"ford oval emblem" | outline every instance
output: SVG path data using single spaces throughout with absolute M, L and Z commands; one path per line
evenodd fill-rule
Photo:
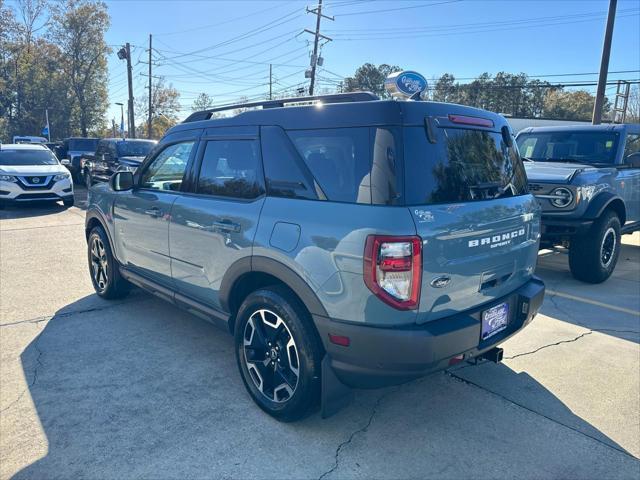
M 400 71 L 390 74 L 385 80 L 384 85 L 386 90 L 394 97 L 401 97 L 408 98 L 417 93 L 422 92 L 427 89 L 427 81 L 424 76 L 414 71 Z
M 450 283 L 451 279 L 449 276 L 441 276 L 433 279 L 430 283 L 431 286 L 435 288 L 443 288 L 447 286 Z

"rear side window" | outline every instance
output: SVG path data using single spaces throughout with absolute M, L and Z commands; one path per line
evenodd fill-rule
M 255 140 L 214 140 L 207 143 L 202 162 L 198 182 L 197 193 L 243 199 L 252 199 L 256 198 L 264 193 L 262 173 L 260 166 L 259 145 Z
M 526 174 L 521 160 L 515 147 L 510 147 L 504 142 L 501 133 L 471 129 L 445 128 L 439 129 L 437 143 L 431 144 L 428 140 L 423 127 L 409 127 L 404 129 L 405 196 L 407 204 L 429 204 L 463 202 L 527 194 Z
M 270 196 L 303 199 L 326 199 L 320 188 L 282 128 L 275 126 L 266 126 L 261 128 L 262 153 L 267 191 Z
M 369 138 L 368 128 L 342 128 L 339 129 L 301 130 L 289 131 L 288 133 L 302 158 L 322 189 L 328 200 L 333 201 L 355 203 L 371 203 L 370 181 L 369 176 L 371 168 Z

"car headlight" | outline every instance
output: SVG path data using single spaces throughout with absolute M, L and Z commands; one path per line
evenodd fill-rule
M 17 182 L 17 178 L 15 176 L 9 175 L 0 174 L 0 181 L 11 182 Z
M 63 174 L 58 174 L 54 176 L 54 181 L 59 181 L 67 179 L 69 179 L 70 175 L 67 173 L 61 173 Z
M 573 202 L 574 196 L 571 190 L 564 187 L 554 189 L 551 193 L 550 198 L 551 202 L 555 207 L 562 208 L 569 206 Z

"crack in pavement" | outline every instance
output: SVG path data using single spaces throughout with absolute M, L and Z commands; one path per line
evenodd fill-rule
M 635 460 L 639 460 L 637 458 L 620 447 L 615 446 L 605 442 L 587 433 L 583 432 L 576 428 L 561 422 L 542 413 L 532 409 L 509 398 L 501 394 L 476 383 L 459 376 L 455 375 L 455 373 L 449 371 L 445 371 L 445 374 L 465 384 L 470 385 L 489 393 L 505 401 L 552 422 L 575 432 L 576 433 L 591 439 L 608 448 L 623 454 Z
M 20 401 L 28 390 L 32 389 L 36 384 L 38 377 L 38 369 L 43 366 L 41 359 L 43 352 L 39 347 L 39 343 L 43 334 L 44 334 L 45 330 L 43 329 L 38 335 L 34 341 L 33 344 L 34 349 L 37 351 L 37 356 L 35 362 L 35 366 L 33 370 L 32 379 L 27 386 L 19 395 L 16 399 L 11 402 L 4 408 L 0 410 L 0 414 L 6 412 Z
M 343 448 L 350 444 L 357 434 L 366 432 L 371 425 L 380 405 L 384 399 L 397 392 L 402 387 L 400 386 L 387 392 L 379 397 L 376 401 L 369 416 L 367 423 L 362 427 L 352 432 L 347 440 L 339 444 L 335 451 L 334 458 L 334 465 L 328 470 L 323 473 L 317 480 L 321 480 L 331 474 L 338 469 L 340 461 L 340 455 Z
M 79 314 L 92 312 L 106 310 L 127 304 L 150 300 L 149 298 L 137 298 L 115 304 L 62 313 L 51 316 L 45 316 L 27 320 L 0 325 L 0 327 L 22 324 L 32 324 L 36 326 L 53 318 L 68 317 Z M 0 411 L 0 413 L 4 413 L 20 401 L 27 391 L 36 386 L 38 372 L 38 368 L 43 366 L 41 359 L 43 353 L 39 346 L 40 339 L 46 330 L 43 329 L 38 335 L 34 341 L 33 346 L 38 353 L 36 360 L 36 365 L 33 372 L 33 379 L 25 389 L 7 406 Z
M 70 223 L 72 224 L 49 225 L 29 227 L 13 228 L 4 228 L 0 230 L 2 232 L 9 232 L 22 231 L 36 229 L 41 229 L 45 228 L 49 229 L 54 228 L 58 228 L 85 225 L 82 223 Z
M 544 345 L 535 349 L 531 351 L 518 354 L 503 358 L 509 360 L 524 356 L 533 354 L 550 347 L 556 346 L 567 343 L 572 343 L 577 341 L 586 336 L 590 335 L 595 332 L 590 330 L 579 335 L 571 339 L 563 340 L 556 342 Z
M 148 298 L 137 298 L 103 306 L 99 306 L 78 310 L 74 310 L 66 312 L 57 313 L 53 315 L 47 315 L 8 323 L 0 324 L 0 328 L 9 326 L 13 326 L 22 324 L 31 323 L 37 324 L 38 323 L 45 322 L 54 318 L 61 318 L 73 316 L 79 314 L 88 313 L 105 310 L 128 304 L 151 300 L 152 297 Z

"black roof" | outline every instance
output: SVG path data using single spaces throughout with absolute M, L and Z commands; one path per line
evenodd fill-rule
M 423 126 L 426 116 L 445 118 L 449 115 L 461 115 L 491 119 L 494 125 L 493 129 L 498 130 L 507 124 L 507 120 L 501 115 L 471 107 L 454 104 L 424 101 L 408 101 L 380 100 L 374 95 L 368 92 L 358 92 L 350 94 L 300 98 L 232 105 L 195 113 L 182 123 L 171 128 L 166 135 L 189 130 L 218 127 L 275 125 L 290 129 L 342 128 L 346 127 L 388 125 L 408 125 Z M 213 113 L 245 108 L 254 108 L 229 117 L 211 118 Z

